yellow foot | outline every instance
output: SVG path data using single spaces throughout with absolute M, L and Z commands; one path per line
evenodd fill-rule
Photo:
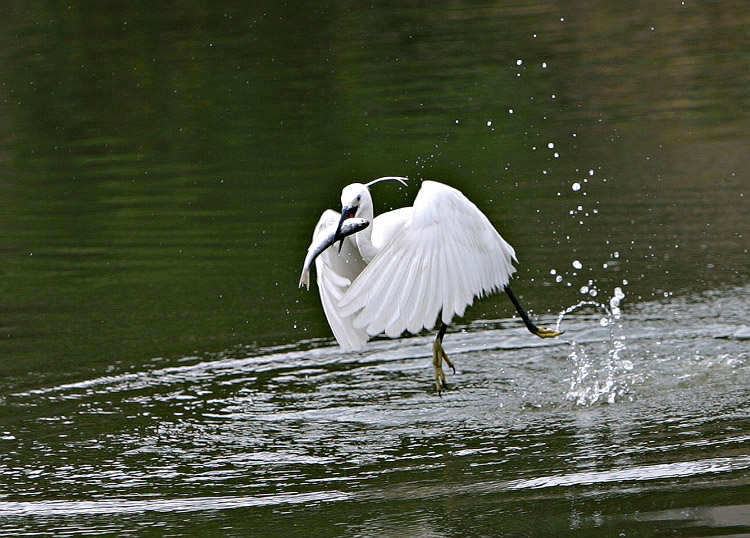
M 449 367 L 450 365 L 455 375 L 455 368 L 454 366 L 446 354 L 442 346 L 442 342 L 438 339 L 436 339 L 433 345 L 433 362 L 435 377 L 435 381 L 438 394 L 440 396 L 443 390 L 448 388 L 445 375 L 442 368 L 442 363 L 444 360 Z
M 534 334 L 541 338 L 553 338 L 561 335 L 566 331 L 560 331 L 548 329 L 543 327 L 538 327 Z

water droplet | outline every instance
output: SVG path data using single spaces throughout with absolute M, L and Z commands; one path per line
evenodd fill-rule
M 551 142 L 547 144 L 547 146 L 549 149 L 553 149 L 555 147 L 554 143 Z
M 581 262 L 579 260 L 575 260 L 572 262 L 572 266 L 576 269 L 580 270 L 583 267 Z
M 490 120 L 489 121 L 488 120 L 486 124 L 489 128 L 489 126 L 492 126 L 492 121 Z
M 577 182 L 574 182 L 572 186 L 572 190 L 577 192 L 578 191 L 581 189 L 581 184 Z
M 579 291 L 582 294 L 587 294 L 589 291 L 589 287 L 584 285 L 583 287 L 582 285 Z
M 519 59 L 516 62 L 517 65 L 520 66 L 523 64 L 523 60 Z
M 561 275 L 557 275 L 555 279 L 556 282 L 558 283 L 562 282 L 563 278 Z

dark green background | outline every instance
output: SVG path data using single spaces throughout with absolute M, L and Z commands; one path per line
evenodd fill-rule
M 747 203 L 741 192 L 747 180 L 748 50 L 744 3 L 592 4 L 587 7 L 540 4 L 357 5 L 344 3 L 215 5 L 136 2 L 51 4 L 24 1 L 9 8 L 0 25 L 0 85 L 2 304 L 3 374 L 39 373 L 226 348 L 240 344 L 289 343 L 329 334 L 313 296 L 296 291 L 297 276 L 312 227 L 323 208 L 337 207 L 341 186 L 393 173 L 415 179 L 405 195 L 384 184 L 373 191 L 380 209 L 410 203 L 421 178 L 437 179 L 461 188 L 480 206 L 515 247 L 521 261 L 517 287 L 535 311 L 556 311 L 569 304 L 573 289 L 546 287 L 550 268 L 566 270 L 579 258 L 603 286 L 627 278 L 645 300 L 662 291 L 678 292 L 747 281 Z M 469 317 L 510 315 L 504 306 L 484 305 Z M 579 205 L 600 211 L 582 224 L 568 213 Z M 621 253 L 619 273 L 599 270 L 615 250 Z M 591 180 L 576 194 L 571 183 Z

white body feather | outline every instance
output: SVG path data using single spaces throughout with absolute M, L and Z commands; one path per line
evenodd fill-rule
M 349 185 L 342 193 L 342 202 L 353 193 L 360 202 L 356 215 L 373 223 L 370 227 L 345 239 L 340 253 L 335 249 L 324 250 L 315 261 L 322 304 L 330 326 L 341 347 L 348 350 L 361 348 L 370 337 L 383 333 L 394 338 L 405 332 L 417 333 L 424 328 L 432 329 L 440 312 L 442 322 L 449 323 L 455 315 L 462 316 L 475 299 L 502 289 L 515 271 L 512 262 L 515 258 L 514 250 L 497 232 L 483 213 L 457 189 L 432 181 L 424 181 L 412 207 L 397 209 L 374 218 L 369 190 L 361 184 Z M 328 209 L 318 222 L 314 236 L 338 223 L 341 214 Z

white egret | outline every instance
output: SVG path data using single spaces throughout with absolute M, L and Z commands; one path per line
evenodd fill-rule
M 502 238 L 482 212 L 457 189 L 432 181 L 424 181 L 412 207 L 396 209 L 374 217 L 373 203 L 369 188 L 379 181 L 394 180 L 406 185 L 406 177 L 382 177 L 366 184 L 356 183 L 346 186 L 341 193 L 342 212 L 326 210 L 317 223 L 299 287 L 309 283 L 309 269 L 314 259 L 320 296 L 327 320 L 339 345 L 345 350 L 361 349 L 370 337 L 382 334 L 395 338 L 406 332 L 415 334 L 424 329 L 432 329 L 439 315 L 442 323 L 433 346 L 433 362 L 436 387 L 439 394 L 447 385 L 442 366 L 443 360 L 456 372 L 442 345 L 443 338 L 454 316 L 462 316 L 474 299 L 502 290 L 507 294 L 530 332 L 542 338 L 557 337 L 561 332 L 535 326 L 509 287 L 515 256 L 514 249 Z M 353 218 L 363 219 L 371 225 L 367 226 Z M 338 241 L 339 248 L 327 248 Z

